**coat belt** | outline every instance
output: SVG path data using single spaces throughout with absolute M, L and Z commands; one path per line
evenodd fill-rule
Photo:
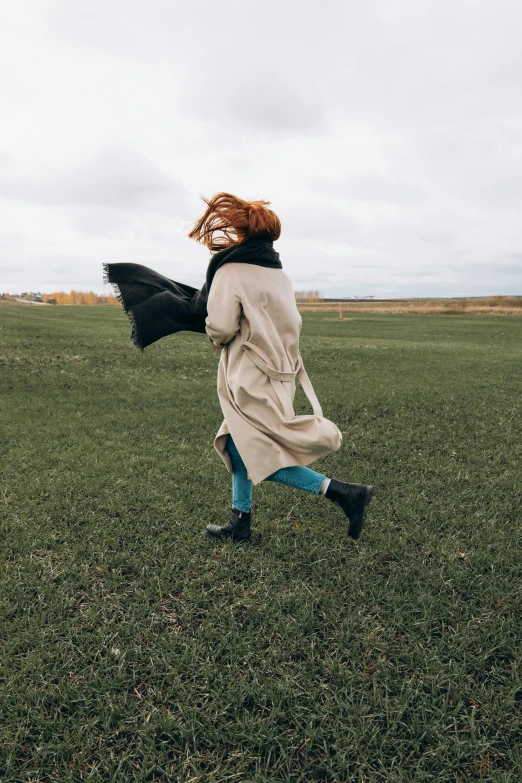
M 270 377 L 272 385 L 283 407 L 287 420 L 292 420 L 295 416 L 291 398 L 282 383 L 293 381 L 295 377 L 298 377 L 304 392 L 312 406 L 314 415 L 321 417 L 323 416 L 322 409 L 306 371 L 300 354 L 299 352 L 296 369 L 288 372 L 279 371 L 269 365 L 263 357 L 258 346 L 248 341 L 244 341 L 243 347 L 250 358 L 256 365 Z

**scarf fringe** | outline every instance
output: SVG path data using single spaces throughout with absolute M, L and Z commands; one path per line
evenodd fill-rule
M 126 305 L 124 296 L 117 283 L 114 282 L 111 278 L 110 265 L 107 263 L 103 263 L 103 280 L 104 284 L 109 284 L 113 288 L 114 294 L 118 300 L 128 318 L 131 325 L 131 336 L 130 338 L 133 344 L 143 353 L 144 349 L 135 318 L 134 314 L 131 308 Z

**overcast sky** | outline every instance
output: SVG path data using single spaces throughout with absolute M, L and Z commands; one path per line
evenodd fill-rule
M 282 221 L 282 237 L 274 244 L 295 288 L 317 288 L 326 296 L 400 296 L 522 294 L 522 4 L 507 0 L 183 0 L 15 0 L 0 4 L 0 291 L 112 290 L 103 284 L 102 262 L 128 261 L 147 265 L 174 279 L 200 287 L 209 259 L 209 251 L 186 236 L 205 206 L 200 198 L 224 190 L 248 199 L 267 199 Z

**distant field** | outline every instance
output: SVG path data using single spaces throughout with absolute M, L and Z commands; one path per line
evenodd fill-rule
M 331 302 L 297 300 L 298 307 L 301 312 L 339 312 L 340 307 L 345 312 L 396 314 L 467 314 L 522 315 L 522 296 L 492 296 L 492 297 L 460 299 L 419 299 L 360 301 L 355 300 Z M 76 304 L 76 300 L 66 301 L 67 297 L 72 300 L 71 296 L 62 292 L 51 296 L 58 297 L 58 303 L 62 305 Z M 96 295 L 92 293 L 87 294 L 75 291 L 77 297 L 83 297 L 86 301 L 80 303 L 92 305 L 97 303 L 87 299 Z M 0 300 L 0 304 L 16 304 L 18 300 Z M 109 304 L 120 306 L 119 301 L 113 295 Z
M 346 301 L 334 303 L 318 302 L 300 302 L 298 306 L 301 312 L 324 312 L 339 311 L 340 305 L 344 312 L 407 314 L 463 314 L 522 315 L 522 297 L 487 297 L 483 298 L 457 299 L 440 299 L 420 300 L 416 299 L 397 301 Z
M 186 781 L 264 783 L 433 783 L 480 781 L 519 783 L 522 779 L 522 412 L 522 319 L 508 315 L 389 315 L 355 312 L 342 321 L 332 313 L 303 313 L 302 357 L 325 413 L 344 433 L 343 449 L 314 463 L 312 467 L 341 479 L 373 483 L 376 489 L 365 530 L 357 544 L 347 537 L 343 513 L 326 500 L 268 482 L 254 488 L 253 543 L 244 546 L 204 540 L 205 524 L 229 520 L 230 476 L 211 444 L 222 419 L 215 386 L 218 358 L 200 334 L 184 333 L 166 338 L 140 354 L 129 341 L 130 327 L 119 306 L 28 307 L 22 304 L 0 308 L 1 473 L 0 484 L 0 783 L 64 783 L 68 781 Z M 299 387 L 295 412 L 312 412 Z

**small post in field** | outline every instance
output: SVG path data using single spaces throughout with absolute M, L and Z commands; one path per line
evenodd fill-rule
M 339 307 L 339 316 L 341 320 L 343 318 L 342 311 L 342 305 L 340 302 Z

